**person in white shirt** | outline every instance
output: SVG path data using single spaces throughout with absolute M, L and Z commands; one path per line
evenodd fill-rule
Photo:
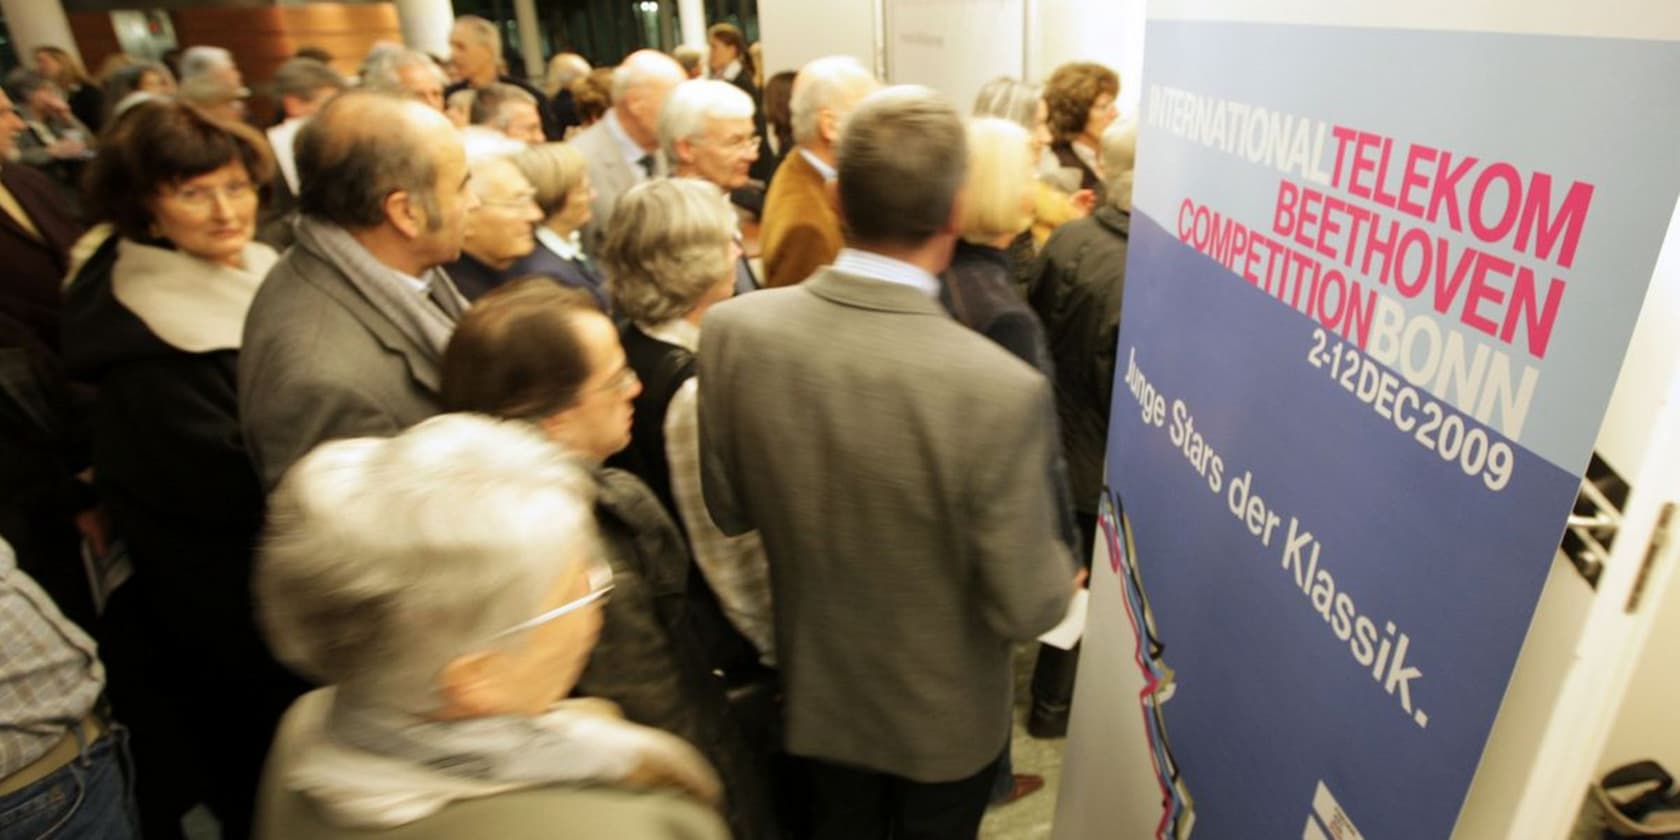
M 295 195 L 299 188 L 293 141 L 301 128 L 327 100 L 347 87 L 346 80 L 327 65 L 311 58 L 295 58 L 288 61 L 277 70 L 274 80 L 275 91 L 284 117 L 283 121 L 267 130 L 267 138 L 287 187 Z

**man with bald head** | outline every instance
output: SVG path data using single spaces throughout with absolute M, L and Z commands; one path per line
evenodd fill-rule
M 459 257 L 468 213 L 477 205 L 459 135 L 442 114 L 414 99 L 358 90 L 330 101 L 298 135 L 295 146 L 300 185 L 295 244 L 271 270 L 249 310 L 239 362 L 239 412 L 247 446 L 266 486 L 272 488 L 289 466 L 321 442 L 337 438 L 394 434 L 437 413 L 438 366 L 445 343 L 467 304 L 440 267 Z
M 760 235 L 766 286 L 774 287 L 798 284 L 835 259 L 843 245 L 841 222 L 830 195 L 828 183 L 836 179 L 837 143 L 848 117 L 858 102 L 878 87 L 878 81 L 855 59 L 843 55 L 814 60 L 800 70 L 794 81 L 790 107 L 795 146 L 779 166 L 765 198 Z
M 586 158 L 589 181 L 596 193 L 591 220 L 583 231 L 583 247 L 592 256 L 597 255 L 618 197 L 634 185 L 666 174 L 665 163 L 659 155 L 658 123 L 661 111 L 677 85 L 688 77 L 674 59 L 655 50 L 642 50 L 631 54 L 613 71 L 612 106 L 600 120 L 578 134 L 571 142 Z

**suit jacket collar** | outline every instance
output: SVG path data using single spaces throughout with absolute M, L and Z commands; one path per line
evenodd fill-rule
M 62 199 L 53 183 L 47 176 L 20 163 L 11 162 L 0 166 L 0 180 L 36 226 L 45 242 L 31 235 L 7 213 L 0 211 L 0 227 L 49 251 L 61 270 L 68 268 L 66 253 L 82 232 L 82 227 L 57 205 Z
M 368 330 L 384 349 L 403 358 L 412 378 L 435 395 L 441 387 L 440 368 L 431 353 L 420 346 L 349 283 L 342 270 L 316 254 L 305 249 L 293 248 L 294 253 L 306 254 L 309 259 L 318 263 L 320 267 L 298 271 L 301 278 L 337 303 Z
M 909 286 L 848 273 L 826 268 L 796 288 L 833 303 L 854 308 L 949 318 L 948 314 L 938 301 Z

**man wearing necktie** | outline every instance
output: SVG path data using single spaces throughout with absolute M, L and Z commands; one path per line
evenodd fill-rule
M 642 50 L 631 54 L 613 71 L 612 106 L 602 118 L 569 141 L 585 156 L 589 180 L 596 192 L 591 220 L 583 230 L 583 248 L 591 256 L 597 256 L 606 234 L 606 226 L 618 197 L 632 186 L 665 175 L 663 162 L 659 160 L 657 127 L 661 112 L 675 87 L 686 79 L 686 74 L 671 57 L 653 50 Z
M 712 183 L 727 194 L 745 185 L 750 178 L 750 168 L 758 156 L 759 137 L 754 132 L 754 102 L 734 84 L 715 80 L 692 80 L 677 86 L 662 112 L 659 123 L 659 134 L 662 151 L 672 166 L 674 176 L 695 178 Z M 761 286 L 744 253 L 737 260 L 735 294 L 753 291 Z M 737 243 L 744 245 L 738 232 Z

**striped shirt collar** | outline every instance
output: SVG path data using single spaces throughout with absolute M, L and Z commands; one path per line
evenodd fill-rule
M 941 286 L 937 278 L 918 267 L 902 261 L 871 252 L 850 248 L 843 248 L 832 266 L 833 270 L 911 287 L 931 298 L 938 300 Z

